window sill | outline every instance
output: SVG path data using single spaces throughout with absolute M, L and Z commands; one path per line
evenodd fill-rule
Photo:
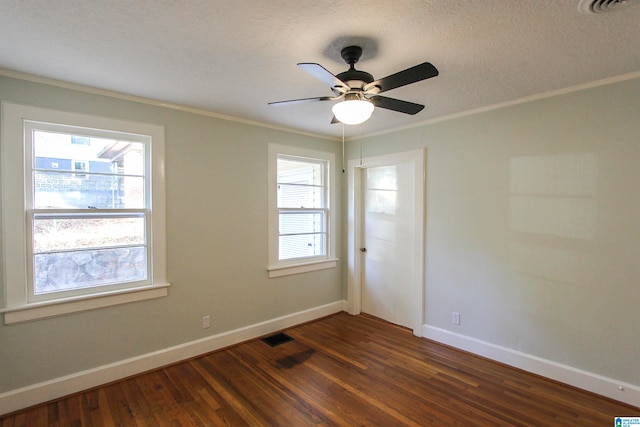
M 140 288 L 117 291 L 98 295 L 87 296 L 34 303 L 18 306 L 0 309 L 0 313 L 4 313 L 4 323 L 7 325 L 52 317 L 116 305 L 168 296 L 167 288 L 171 284 L 167 284 L 150 286 Z
M 273 278 L 290 275 L 303 273 L 332 268 L 336 267 L 338 259 L 333 258 L 319 261 L 307 262 L 296 264 L 272 266 L 267 267 L 269 278 Z

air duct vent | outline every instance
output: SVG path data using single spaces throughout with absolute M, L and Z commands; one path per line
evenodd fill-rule
M 578 9 L 581 13 L 590 14 L 599 14 L 611 12 L 622 9 L 635 4 L 639 4 L 638 0 L 580 0 L 578 5 Z

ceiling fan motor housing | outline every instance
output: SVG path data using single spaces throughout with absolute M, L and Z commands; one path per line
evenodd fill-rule
M 354 65 L 358 62 L 363 52 L 361 47 L 357 46 L 349 46 L 341 49 L 341 56 L 350 67 L 349 70 L 336 75 L 337 78 L 348 85 L 351 90 L 363 90 L 365 85 L 374 81 L 374 77 L 369 73 L 355 69 Z
M 358 46 L 349 46 L 341 49 L 341 56 L 345 61 L 348 64 L 352 67 L 356 63 L 358 62 L 363 52 L 362 48 Z
M 369 73 L 362 71 L 353 69 L 355 70 L 349 70 L 336 75 L 338 79 L 348 84 L 352 88 L 360 86 L 361 89 L 365 85 L 374 81 L 373 76 Z

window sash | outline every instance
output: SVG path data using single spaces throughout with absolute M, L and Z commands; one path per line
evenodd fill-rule
M 97 212 L 82 210 L 32 210 L 27 213 L 27 302 L 37 302 L 55 299 L 86 295 L 140 286 L 152 284 L 150 237 L 150 211 L 133 209 L 125 210 L 101 210 Z M 143 219 L 142 241 L 129 244 L 82 245 L 50 250 L 36 250 L 34 224 L 40 220 L 86 220 L 135 219 Z M 77 281 L 70 282 L 65 275 L 75 275 Z M 108 260 L 115 265 L 104 266 Z M 48 260 L 58 261 L 48 266 Z
M 150 285 L 153 281 L 152 260 L 153 251 L 151 243 L 151 178 L 145 174 L 151 170 L 150 138 L 142 135 L 126 134 L 115 131 L 101 130 L 33 121 L 24 121 L 25 165 L 25 186 L 28 190 L 25 197 L 26 225 L 27 302 L 31 303 L 80 296 L 101 294 L 101 293 Z M 71 159 L 71 170 L 44 169 L 36 167 L 35 143 L 34 135 L 37 130 L 71 135 L 102 138 L 141 144 L 143 151 L 143 165 L 141 173 L 123 174 L 116 171 L 110 172 L 80 171 L 75 169 L 76 158 Z M 51 208 L 42 209 L 34 206 L 38 196 L 35 178 L 38 173 L 62 176 L 69 175 L 90 179 L 93 175 L 97 178 L 122 180 L 127 179 L 142 179 L 142 195 L 140 201 L 134 203 L 136 209 L 128 209 L 109 207 L 96 209 L 92 204 L 71 209 Z M 92 247 L 88 246 L 56 251 L 40 252 L 35 250 L 34 223 L 40 219 L 100 219 L 132 218 L 143 217 L 144 236 L 142 244 Z M 73 258 L 90 256 L 93 264 L 98 264 L 97 259 L 108 259 L 112 261 L 104 271 L 95 273 L 98 278 L 92 281 L 81 279 L 76 283 L 63 277 L 55 286 L 42 287 L 42 283 L 50 283 L 50 269 L 42 270 L 39 260 L 51 259 L 61 263 L 60 271 L 64 264 L 74 266 L 71 270 L 76 272 L 79 268 Z M 115 255 L 123 251 L 128 251 L 132 256 L 127 261 L 143 259 L 144 267 L 132 269 L 134 274 L 126 274 L 126 268 L 120 269 L 123 258 Z M 88 195 L 93 189 L 80 190 Z M 56 270 L 57 263 L 50 268 Z M 70 254 L 65 258 L 64 253 Z M 89 276 L 85 274 L 77 277 Z
M 328 234 L 329 224 L 327 174 L 328 176 L 328 161 L 321 159 L 304 158 L 288 155 L 278 154 L 276 161 L 276 188 L 278 216 L 278 261 L 286 261 L 307 259 L 312 260 L 328 258 Z M 282 223 L 288 219 L 289 224 Z M 281 164 L 284 168 L 280 169 Z
M 279 260 L 286 260 L 308 258 L 319 258 L 327 256 L 327 247 L 328 211 L 325 209 L 279 209 L 279 215 L 278 254 Z

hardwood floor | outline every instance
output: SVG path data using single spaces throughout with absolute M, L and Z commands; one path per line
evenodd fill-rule
M 604 398 L 413 336 L 410 331 L 365 315 L 355 316 L 340 314 L 285 330 L 295 340 L 273 347 L 256 340 L 10 415 L 0 420 L 0 426 L 329 426 L 585 426 L 612 426 L 614 416 L 640 416 L 640 409 Z

